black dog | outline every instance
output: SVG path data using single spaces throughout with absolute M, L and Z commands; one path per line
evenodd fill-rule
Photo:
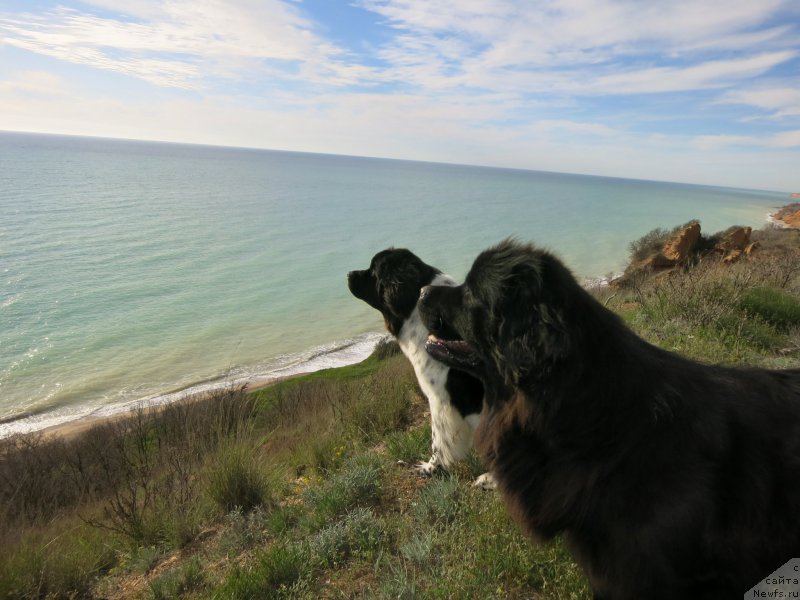
M 478 255 L 462 287 L 426 287 L 419 301 L 423 321 L 437 337 L 429 339 L 428 350 L 436 359 L 479 376 L 485 384 L 485 405 L 475 442 L 494 476 L 510 512 L 529 535 L 547 538 L 563 531 L 575 557 L 588 576 L 597 600 L 736 599 L 792 557 L 800 557 L 800 370 L 773 371 L 753 368 L 729 368 L 699 364 L 653 346 L 638 337 L 580 286 L 568 270 L 552 254 L 508 240 Z
M 396 338 L 401 349 L 413 365 L 420 387 L 428 400 L 431 412 L 432 434 L 432 458 L 415 467 L 418 473 L 429 476 L 439 469 L 450 469 L 456 462 L 464 459 L 473 447 L 474 431 L 478 424 L 482 405 L 483 391 L 481 383 L 475 378 L 432 359 L 424 349 L 429 332 L 422 323 L 416 306 L 421 289 L 427 285 L 454 286 L 457 282 L 435 268 L 425 263 L 409 250 L 390 248 L 377 253 L 373 258 L 368 269 L 348 273 L 348 286 L 352 294 L 382 313 L 387 330 Z M 485 488 L 494 488 L 494 482 L 489 474 L 483 474 L 475 481 L 474 485 Z

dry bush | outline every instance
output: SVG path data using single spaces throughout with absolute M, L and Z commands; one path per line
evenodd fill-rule
M 255 403 L 242 387 L 218 391 L 199 401 L 183 401 L 165 407 L 139 408 L 129 415 L 97 425 L 83 434 L 70 439 L 38 434 L 17 435 L 0 442 L 0 505 L 2 509 L 0 529 L 17 528 L 51 519 L 60 511 L 101 503 L 106 520 L 93 522 L 137 538 L 147 537 L 150 517 L 165 507 L 177 521 L 188 515 L 197 496 L 198 471 L 205 456 L 222 441 L 230 437 L 244 436 L 252 427 Z

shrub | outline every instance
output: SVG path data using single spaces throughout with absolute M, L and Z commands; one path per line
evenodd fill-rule
M 459 504 L 460 494 L 458 477 L 451 475 L 432 479 L 426 486 L 419 491 L 415 505 L 415 514 L 417 518 L 433 525 L 444 525 L 451 524 L 456 518 L 459 512 Z
M 403 557 L 413 563 L 420 564 L 429 563 L 433 549 L 433 536 L 429 531 L 415 536 L 400 547 L 400 551 Z
M 660 251 L 669 236 L 669 231 L 662 228 L 655 228 L 636 240 L 630 242 L 628 247 L 631 262 L 637 262 L 646 258 L 656 252 Z
M 628 249 L 629 249 L 630 262 L 634 263 L 642 260 L 662 250 L 664 244 L 677 234 L 681 230 L 697 222 L 696 220 L 692 220 L 684 224 L 675 227 L 671 230 L 660 228 L 655 228 L 640 238 L 629 243 Z M 697 246 L 698 249 L 707 248 L 713 246 L 713 242 L 701 237 Z
M 194 557 L 183 567 L 169 571 L 152 580 L 148 584 L 151 597 L 155 600 L 169 600 L 205 587 L 205 577 L 202 566 L 198 558 Z
M 266 537 L 265 531 L 269 519 L 273 511 L 265 511 L 263 507 L 259 506 L 246 513 L 238 506 L 225 516 L 226 526 L 219 542 L 219 549 L 223 555 L 236 555 L 247 549 L 265 541 Z
M 338 472 L 320 486 L 307 489 L 305 493 L 305 498 L 323 520 L 343 513 L 354 506 L 366 506 L 375 503 L 379 498 L 383 474 L 383 465 L 382 460 L 378 455 L 368 453 L 355 456 L 347 460 Z
M 272 499 L 267 482 L 253 453 L 253 449 L 246 444 L 234 444 L 222 449 L 215 458 L 215 462 L 209 475 L 208 488 L 209 494 L 214 501 L 227 512 L 238 508 L 244 511 L 248 511 L 260 506 L 268 506 L 272 503 Z
M 400 354 L 401 350 L 398 343 L 393 338 L 386 336 L 377 343 L 373 351 L 372 356 L 379 360 L 385 360 L 393 356 Z
M 316 533 L 311 542 L 311 551 L 318 561 L 325 566 L 333 566 L 341 564 L 353 556 L 368 557 L 374 556 L 382 547 L 387 536 L 385 527 L 381 520 L 368 508 L 357 508 L 345 514 L 340 520 L 325 527 Z

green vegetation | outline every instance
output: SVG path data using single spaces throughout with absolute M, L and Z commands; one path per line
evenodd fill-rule
M 766 228 L 753 233 L 753 240 L 758 242 L 760 248 L 750 257 L 745 257 L 732 264 L 725 264 L 718 255 L 710 254 L 691 266 L 654 274 L 644 273 L 630 279 L 618 290 L 597 290 L 608 306 L 620 313 L 639 334 L 653 343 L 704 362 L 729 364 L 744 363 L 770 368 L 779 368 L 797 365 L 797 353 L 800 348 L 800 232 Z
M 534 545 L 520 534 L 495 493 L 473 489 L 469 482 L 484 469 L 474 456 L 450 474 L 423 481 L 408 466 L 429 457 L 430 426 L 425 404 L 406 359 L 390 343 L 361 364 L 295 378 L 252 393 L 234 388 L 204 400 L 176 404 L 160 410 L 140 410 L 127 419 L 108 422 L 75 437 L 17 436 L 0 443 L 0 598 L 285 599 L 348 598 L 535 598 L 539 600 L 585 600 L 590 597 L 584 580 L 561 542 Z M 690 267 L 632 279 L 624 287 L 595 290 L 599 300 L 623 316 L 638 333 L 654 343 L 705 362 L 746 363 L 769 367 L 797 367 L 800 359 L 800 241 L 795 232 L 755 231 L 761 246 L 756 254 L 729 265 L 711 256 Z M 648 248 L 659 235 L 653 234 L 635 245 Z
M 754 287 L 746 290 L 742 295 L 741 308 L 753 315 L 759 316 L 769 323 L 779 328 L 788 329 L 800 325 L 800 299 L 780 289 L 772 287 Z

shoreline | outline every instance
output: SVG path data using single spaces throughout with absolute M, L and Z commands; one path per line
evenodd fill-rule
M 183 387 L 152 396 L 129 400 L 120 403 L 103 405 L 83 412 L 79 409 L 61 419 L 56 410 L 29 411 L 16 418 L 9 418 L 0 424 L 0 441 L 19 435 L 41 434 L 48 437 L 54 436 L 71 438 L 103 422 L 111 422 L 128 417 L 139 408 L 156 411 L 178 402 L 193 402 L 201 400 L 222 389 L 243 387 L 250 393 L 295 377 L 331 368 L 343 367 L 361 362 L 370 356 L 379 342 L 387 337 L 385 333 L 366 332 L 345 340 L 340 340 L 312 347 L 295 355 L 288 363 L 270 370 L 232 378 L 226 376 L 196 382 Z M 49 416 L 55 423 L 40 425 Z
M 381 339 L 386 337 L 386 333 L 368 332 L 347 340 L 336 341 L 306 349 L 287 364 L 268 371 L 235 378 L 222 377 L 195 382 L 182 388 L 169 391 L 153 396 L 130 400 L 121 403 L 98 406 L 83 413 L 77 411 L 71 415 L 65 415 L 61 421 L 39 427 L 36 422 L 50 416 L 50 420 L 58 420 L 57 409 L 25 412 L 18 417 L 7 418 L 0 423 L 0 441 L 18 435 L 41 434 L 48 437 L 54 436 L 69 439 L 105 422 L 111 422 L 128 417 L 141 406 L 147 410 L 158 410 L 178 402 L 196 402 L 225 387 L 243 387 L 250 393 L 301 375 L 329 368 L 343 367 L 360 362 L 369 356 Z M 784 206 L 778 206 L 766 214 L 764 222 L 783 229 L 792 227 L 775 216 Z M 613 277 L 605 276 L 584 278 L 584 286 L 589 287 L 605 287 Z M 360 346 L 362 350 L 354 355 L 335 359 L 338 353 Z M 20 428 L 20 423 L 28 423 Z
M 207 390 L 185 395 L 171 402 L 164 402 L 147 404 L 146 400 L 135 401 L 133 406 L 115 413 L 105 415 L 89 414 L 72 420 L 42 428 L 31 432 L 18 434 L 23 435 L 39 434 L 46 438 L 59 438 L 68 441 L 84 433 L 101 424 L 112 423 L 129 418 L 140 408 L 155 413 L 175 404 L 183 402 L 190 404 L 204 400 L 213 395 L 214 390 Z M 314 371 L 292 374 L 257 383 L 253 385 L 244 384 L 245 393 L 251 393 Z

